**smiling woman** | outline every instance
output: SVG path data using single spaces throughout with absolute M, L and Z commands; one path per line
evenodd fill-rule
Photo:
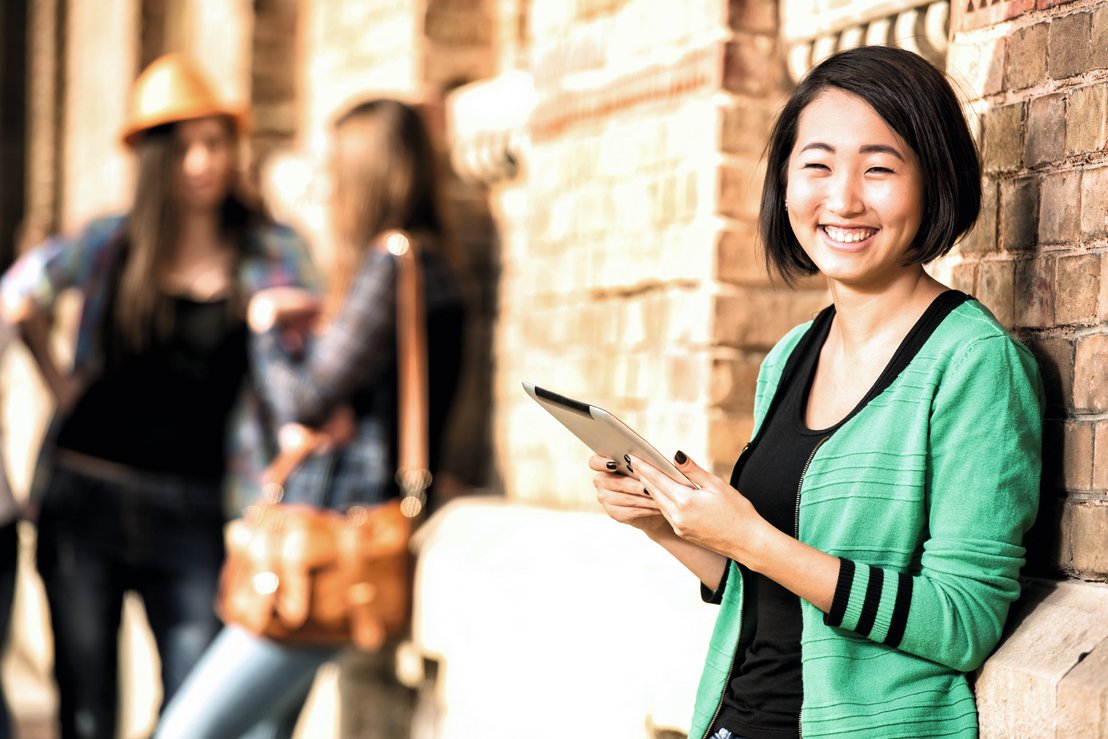
M 941 73 L 921 58 L 903 50 L 867 46 L 835 55 L 814 69 L 786 103 L 772 134 L 759 223 L 769 265 L 785 279 L 821 273 L 834 301 L 813 320 L 791 330 L 765 358 L 756 387 L 754 436 L 738 458 L 728 484 L 678 452 L 674 462 L 696 487 L 677 483 L 635 458 L 635 479 L 615 474 L 599 456 L 590 459 L 599 501 L 612 518 L 641 529 L 701 579 L 703 597 L 721 607 L 701 681 L 690 737 L 976 737 L 976 706 L 965 673 L 977 668 L 998 642 L 1010 603 L 1018 596 L 1023 535 L 1036 517 L 1040 474 L 1042 393 L 1035 362 L 979 302 L 930 278 L 922 265 L 948 251 L 977 218 L 980 196 L 977 153 L 953 91 Z

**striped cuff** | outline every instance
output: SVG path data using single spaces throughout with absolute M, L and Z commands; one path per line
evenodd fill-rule
M 913 578 L 906 574 L 889 571 L 841 558 L 838 578 L 831 608 L 824 617 L 824 623 L 829 626 L 840 627 L 894 647 L 899 645 L 906 627 L 912 596 Z

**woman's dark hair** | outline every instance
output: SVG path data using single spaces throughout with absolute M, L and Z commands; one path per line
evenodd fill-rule
M 115 323 L 123 345 L 134 351 L 145 349 L 154 338 L 164 336 L 169 331 L 172 318 L 169 301 L 163 291 L 162 275 L 171 257 L 180 224 L 180 214 L 173 192 L 175 171 L 180 153 L 176 150 L 176 123 L 169 123 L 146 130 L 135 145 L 137 169 L 132 210 L 122 235 L 124 259 L 118 281 L 119 298 L 116 302 Z M 265 211 L 240 182 L 234 181 L 218 211 L 222 235 L 239 250 L 238 259 L 247 245 L 247 234 L 253 223 L 266 220 Z M 232 119 L 221 117 L 233 146 L 238 147 L 238 135 Z M 234 295 L 231 304 L 241 302 L 241 295 Z
M 792 230 L 784 203 L 789 159 L 796 140 L 800 113 L 822 92 L 831 87 L 856 95 L 867 103 L 911 147 L 920 164 L 923 186 L 923 215 L 906 264 L 924 264 L 948 252 L 959 238 L 971 229 L 979 213 L 981 196 L 980 171 L 977 149 L 956 96 L 945 76 L 921 56 L 900 49 L 874 46 L 852 49 L 833 55 L 811 70 L 796 88 L 777 119 L 768 144 L 768 158 L 759 216 L 759 230 L 766 254 L 767 265 L 790 284 L 797 276 L 814 274 L 819 270 L 803 250 Z
M 329 299 L 337 305 L 345 295 L 351 279 L 377 235 L 392 229 L 400 229 L 432 237 L 424 246 L 449 252 L 440 202 L 438 172 L 433 145 L 421 115 L 415 108 L 397 100 L 381 98 L 364 101 L 339 116 L 334 124 L 336 135 L 343 143 L 341 155 L 333 165 L 334 187 L 331 212 L 336 239 L 328 291 Z

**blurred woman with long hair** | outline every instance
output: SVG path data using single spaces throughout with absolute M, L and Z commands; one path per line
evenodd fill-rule
M 381 98 L 357 105 L 339 118 L 334 131 L 332 219 L 335 238 L 319 325 L 288 351 L 289 326 L 299 325 L 315 308 L 312 297 L 290 290 L 264 291 L 251 300 L 249 318 L 256 366 L 266 385 L 271 410 L 281 426 L 342 427 L 334 419 L 347 417 L 346 431 L 323 452 L 310 456 L 286 479 L 283 501 L 344 510 L 353 505 L 373 505 L 399 495 L 394 478 L 397 461 L 396 257 L 380 246 L 385 234 L 401 229 L 420 245 L 420 265 L 423 277 L 428 352 L 429 433 L 432 471 L 460 370 L 464 313 L 458 283 L 443 250 L 447 242 L 437 199 L 433 149 L 422 121 L 412 106 Z M 317 668 L 336 654 L 336 649 L 292 646 L 266 640 L 233 625 L 224 629 L 164 716 L 156 735 L 159 739 L 255 736 L 290 736 Z
M 293 232 L 269 222 L 238 184 L 239 141 L 246 114 L 221 102 L 189 59 L 173 54 L 153 62 L 134 84 L 124 140 L 138 157 L 133 206 L 127 215 L 96 220 L 75 236 L 54 237 L 24 255 L 3 278 L 3 315 L 18 326 L 58 407 L 36 470 L 30 509 L 38 524 L 37 562 L 50 606 L 62 738 L 116 736 L 118 634 L 124 593 L 140 593 L 160 656 L 163 696 L 169 700 L 220 627 L 211 608 L 224 555 L 223 534 L 226 472 L 239 466 L 227 457 L 233 429 L 232 408 L 250 409 L 246 311 L 247 299 L 261 288 L 311 284 L 305 245 Z M 72 369 L 64 368 L 51 353 L 46 320 L 59 293 L 76 287 L 83 299 Z

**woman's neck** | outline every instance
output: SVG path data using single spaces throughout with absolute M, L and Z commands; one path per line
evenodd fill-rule
M 858 288 L 832 281 L 829 286 L 836 313 L 832 329 L 844 350 L 859 349 L 878 341 L 902 338 L 935 298 L 948 289 L 929 275 L 921 266 L 917 265 L 878 289 Z
M 214 211 L 185 211 L 179 215 L 179 232 L 176 245 L 177 261 L 187 260 L 195 256 L 205 256 L 224 249 L 225 243 L 221 230 L 218 214 Z

